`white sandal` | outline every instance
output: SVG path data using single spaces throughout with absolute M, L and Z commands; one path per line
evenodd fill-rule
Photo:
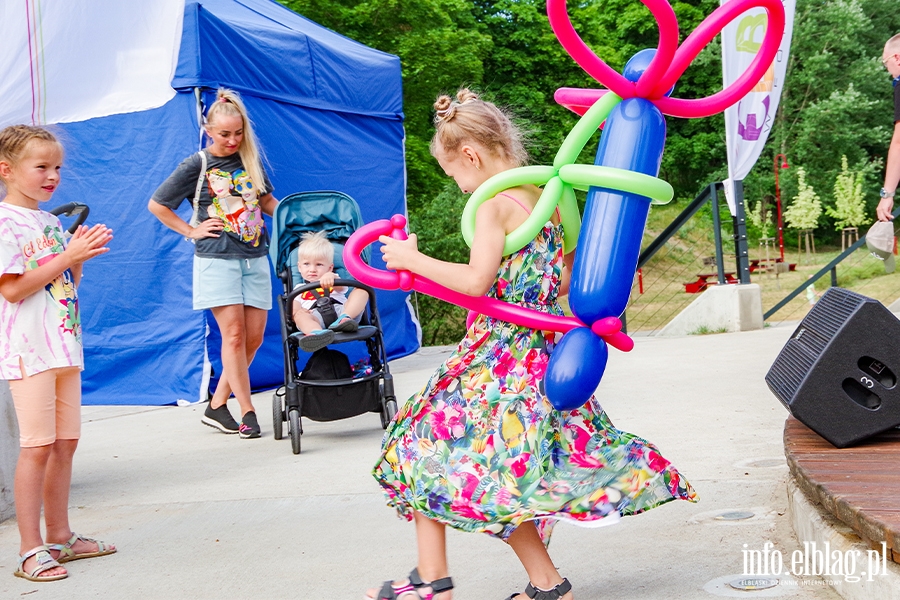
M 56 543 L 47 545 L 48 550 L 60 552 L 57 559 L 59 563 L 64 563 L 76 560 L 108 555 L 116 552 L 117 549 L 108 544 L 73 533 L 71 537 L 65 544 Z M 93 552 L 77 553 L 71 547 L 80 540 L 86 542 L 97 544 L 97 551 Z
M 60 580 L 68 577 L 68 573 L 56 575 L 41 577 L 39 575 L 51 569 L 62 566 L 59 562 L 52 557 L 46 545 L 41 545 L 27 552 L 20 557 L 17 568 L 14 572 L 15 577 L 20 577 L 33 582 L 52 581 Z M 36 561 L 36 566 L 30 573 L 25 571 L 23 567 L 25 561 L 34 555 Z

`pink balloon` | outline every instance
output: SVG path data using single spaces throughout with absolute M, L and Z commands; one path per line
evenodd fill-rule
M 723 111 L 740 100 L 757 84 L 774 60 L 784 34 L 785 22 L 784 8 L 780 0 L 732 0 L 721 6 L 705 19 L 695 31 L 690 34 L 681 47 L 677 47 L 678 31 L 677 19 L 667 0 L 642 0 L 656 18 L 661 33 L 656 55 L 635 85 L 612 69 L 587 46 L 574 30 L 566 10 L 566 0 L 548 0 L 547 9 L 551 26 L 565 49 L 586 72 L 624 99 L 636 96 L 651 100 L 664 114 L 688 118 L 706 117 Z M 699 53 L 728 23 L 751 8 L 765 8 L 768 16 L 768 24 L 760 50 L 748 68 L 731 86 L 707 98 L 695 99 L 678 99 L 665 96 Z M 577 90 L 570 88 L 560 88 L 555 95 L 557 102 L 582 115 L 606 90 Z
M 569 109 L 578 114 L 583 116 L 588 109 L 600 98 L 610 90 L 573 88 L 558 88 L 553 97 L 557 103 Z
M 721 6 L 702 22 L 700 26 L 688 37 L 676 53 L 674 60 L 668 71 L 657 83 L 652 93 L 658 97 L 670 89 L 703 48 L 732 20 L 751 8 L 760 7 L 767 11 L 768 23 L 762 46 L 750 66 L 730 87 L 707 98 L 690 100 L 661 97 L 654 98 L 653 102 L 665 114 L 688 118 L 696 118 L 708 116 L 722 112 L 745 96 L 760 80 L 775 58 L 784 34 L 785 22 L 784 8 L 780 0 L 733 0 Z
M 545 331 L 567 332 L 586 325 L 576 318 L 554 315 L 530 309 L 485 296 L 474 297 L 449 289 L 421 276 L 405 272 L 411 279 L 411 289 L 430 295 L 480 314 L 486 315 L 522 326 Z M 379 220 L 359 228 L 349 239 L 345 245 L 343 254 L 344 264 L 353 276 L 362 283 L 382 289 L 401 289 L 401 273 L 380 270 L 370 267 L 361 257 L 362 250 L 383 235 L 405 240 L 405 231 L 400 238 L 395 233 L 406 225 L 406 219 L 396 214 L 391 220 Z M 621 322 L 613 317 L 598 321 L 595 332 L 609 344 L 623 351 L 629 351 L 633 346 L 633 341 L 621 331 Z
M 673 9 L 666 0 L 642 0 L 657 20 L 660 33 L 660 39 L 658 44 L 657 51 L 648 67 L 635 84 L 635 93 L 637 97 L 651 98 L 651 90 L 655 89 L 654 85 L 664 74 L 668 70 L 678 48 L 679 34 L 677 19 Z
M 562 45 L 574 60 L 580 66 L 590 75 L 624 99 L 635 96 L 634 84 L 626 79 L 600 59 L 583 41 L 574 29 L 566 11 L 566 0 L 547 0 L 547 13 L 551 27 Z

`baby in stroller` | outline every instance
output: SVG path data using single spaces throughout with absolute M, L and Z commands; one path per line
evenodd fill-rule
M 343 269 L 342 249 L 350 235 L 364 224 L 358 205 L 349 195 L 335 191 L 308 191 L 291 194 L 281 199 L 272 216 L 270 255 L 284 292 L 278 296 L 284 354 L 284 384 L 273 396 L 273 438 L 282 440 L 284 423 L 288 421 L 292 452 L 300 454 L 303 416 L 315 422 L 349 418 L 371 412 L 380 413 L 382 428 L 386 428 L 397 411 L 397 404 L 385 349 L 375 289 L 353 279 Z M 355 373 L 350 358 L 363 354 L 360 362 L 369 364 Z M 304 270 L 307 257 L 314 264 Z M 326 346 L 339 345 L 344 351 Z
M 292 313 L 295 324 L 305 335 L 298 340 L 299 347 L 306 352 L 314 352 L 332 343 L 336 332 L 352 333 L 358 330 L 359 322 L 368 300 L 368 294 L 364 289 L 354 288 L 348 292 L 348 286 L 333 286 L 337 276 L 334 272 L 334 247 L 323 231 L 303 233 L 297 252 L 297 270 L 306 283 L 320 282 L 320 287 L 303 292 L 294 299 Z M 294 288 L 302 286 L 302 281 Z

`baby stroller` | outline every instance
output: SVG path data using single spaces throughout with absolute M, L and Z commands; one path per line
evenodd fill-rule
M 279 441 L 283 436 L 283 422 L 288 421 L 293 454 L 300 454 L 302 429 L 301 416 L 316 421 L 328 421 L 352 417 L 368 412 L 380 413 L 382 428 L 386 428 L 397 411 L 397 404 L 386 357 L 374 289 L 351 278 L 344 266 L 342 255 L 344 242 L 363 224 L 358 204 L 346 194 L 334 191 L 316 191 L 291 194 L 280 201 L 274 213 L 270 254 L 276 272 L 283 285 L 283 292 L 279 297 L 284 360 L 284 386 L 273 395 L 273 422 L 274 438 Z M 370 372 L 359 374 L 352 373 L 345 355 L 331 348 L 324 348 L 313 353 L 302 370 L 296 364 L 306 354 L 300 351 L 299 340 L 303 335 L 294 322 L 292 314 L 294 299 L 304 292 L 317 290 L 319 283 L 305 283 L 297 269 L 297 250 L 302 234 L 311 231 L 325 231 L 335 248 L 334 271 L 338 276 L 335 285 L 363 289 L 369 294 L 368 304 L 361 318 L 358 331 L 336 333 L 331 346 L 351 342 L 363 342 L 367 351 Z M 330 359 L 336 358 L 335 368 L 328 368 Z

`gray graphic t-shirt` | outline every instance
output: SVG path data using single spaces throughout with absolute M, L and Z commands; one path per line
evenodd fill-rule
M 257 187 L 242 164 L 239 154 L 223 157 L 212 156 L 208 150 L 203 150 L 207 157 L 207 168 L 199 199 L 199 218 L 201 222 L 211 218 L 219 218 L 224 224 L 224 229 L 218 238 L 210 237 L 196 240 L 195 256 L 210 258 L 254 258 L 265 256 L 268 251 L 268 234 L 258 202 Z M 153 194 L 152 198 L 162 205 L 175 210 L 186 200 L 192 203 L 202 165 L 200 157 L 194 154 L 184 160 Z M 272 185 L 264 171 L 263 195 L 272 192 Z

